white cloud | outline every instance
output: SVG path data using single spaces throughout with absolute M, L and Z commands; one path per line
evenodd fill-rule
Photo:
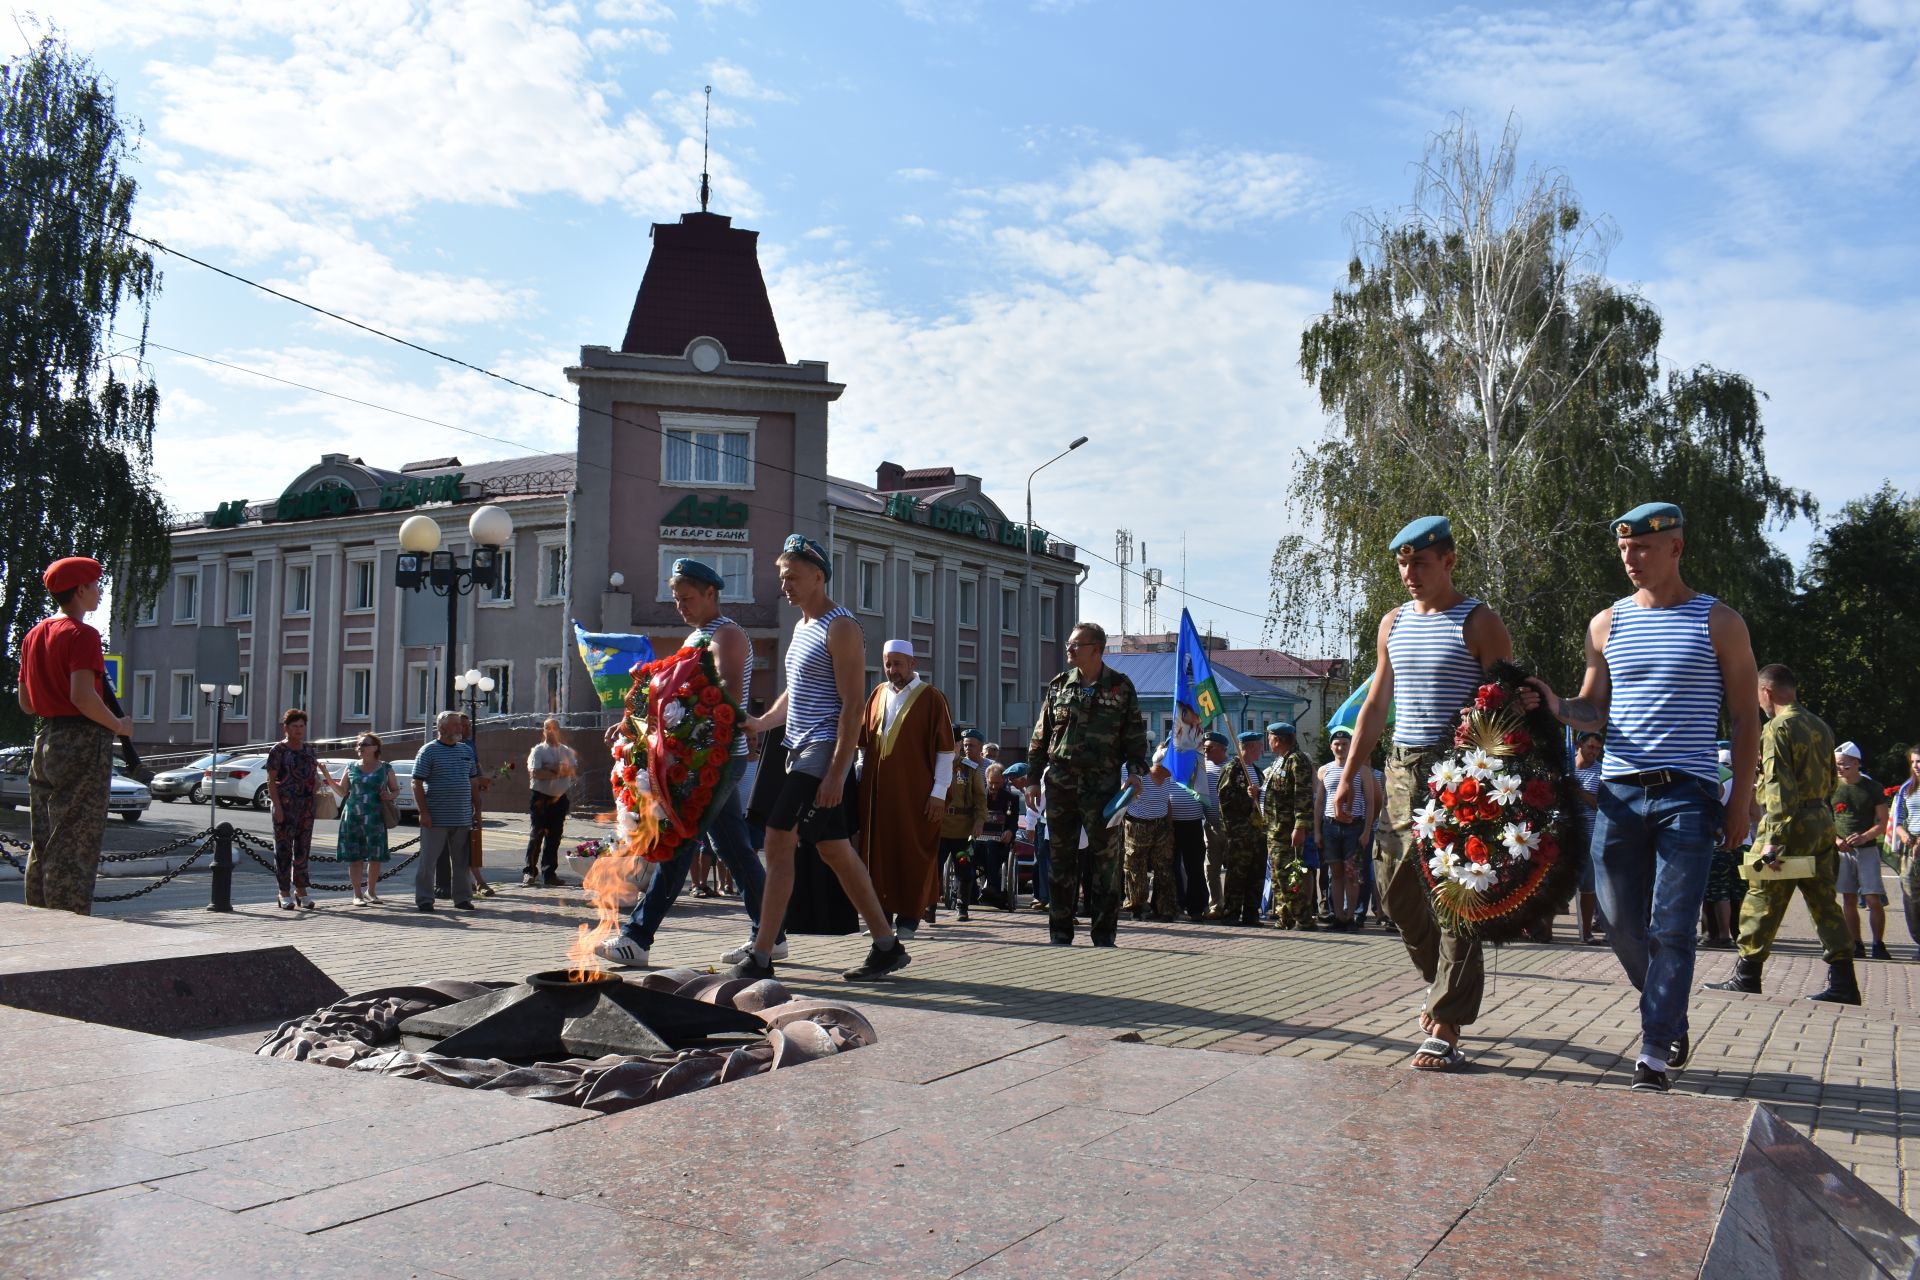
M 924 167 L 910 167 L 895 170 L 895 177 L 905 182 L 925 182 L 938 180 L 941 176 L 938 170 Z
M 721 58 L 710 63 L 706 66 L 706 74 L 716 91 L 723 95 L 752 100 L 785 102 L 791 100 L 787 94 L 756 79 L 750 71 Z
M 1243 151 L 1196 152 L 1177 156 L 1138 155 L 1100 159 L 1076 168 L 1059 182 L 1013 184 L 992 193 L 997 201 L 1025 208 L 1034 218 L 1089 235 L 1119 235 L 1135 245 L 1152 246 L 1168 231 L 1180 228 L 1209 232 L 1282 219 L 1308 209 L 1324 198 L 1314 163 L 1296 155 Z

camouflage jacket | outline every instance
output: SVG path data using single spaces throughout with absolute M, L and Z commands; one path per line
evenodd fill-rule
M 1224 823 L 1235 831 L 1256 825 L 1256 801 L 1246 791 L 1252 779 L 1252 769 L 1236 755 L 1222 767 L 1219 782 L 1220 811 Z
M 1288 836 L 1296 829 L 1311 831 L 1314 824 L 1312 770 L 1304 754 L 1295 748 L 1267 769 L 1261 797 L 1261 807 L 1269 833 Z
M 1075 668 L 1061 673 L 1050 680 L 1028 750 L 1029 778 L 1047 775 L 1068 787 L 1088 786 L 1096 790 L 1117 790 L 1123 763 L 1142 775 L 1147 771 L 1149 746 L 1135 688 L 1129 677 L 1107 665 L 1088 683 Z
M 1838 778 L 1833 759 L 1835 740 L 1832 730 L 1818 717 L 1793 703 L 1778 709 L 1761 734 L 1761 774 L 1756 796 L 1764 812 L 1758 824 L 1755 851 L 1771 846 L 1782 855 L 1822 854 L 1834 848 L 1833 816 L 1829 800 Z

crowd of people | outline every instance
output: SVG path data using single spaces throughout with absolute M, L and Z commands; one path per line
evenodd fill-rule
M 886 641 L 881 684 L 864 689 L 865 638 L 855 617 L 831 598 L 831 557 L 808 537 L 788 537 L 777 560 L 781 594 L 801 614 L 785 654 L 784 691 L 757 715 L 747 634 L 720 609 L 721 574 L 697 559 L 676 560 L 668 588 L 693 641 L 710 645 L 724 695 L 743 712 L 702 833 L 661 866 L 599 955 L 613 965 L 645 968 L 657 933 L 692 874 L 699 893 L 711 869 L 738 891 L 752 935 L 722 959 L 739 979 L 765 979 L 790 952 L 785 928 L 803 846 L 832 874 L 872 941 L 849 980 L 884 978 L 911 963 L 906 946 L 949 905 L 960 922 L 982 901 L 1013 910 L 1029 891 L 1055 945 L 1070 946 L 1083 919 L 1093 947 L 1115 947 L 1122 920 L 1311 930 L 1393 929 L 1427 986 L 1412 1067 L 1447 1072 L 1462 1062 L 1461 1035 L 1480 1015 L 1485 983 L 1481 938 L 1438 915 L 1411 836 L 1430 772 L 1489 671 L 1514 655 L 1499 613 L 1454 585 L 1455 536 L 1445 516 L 1412 520 L 1388 548 L 1410 599 L 1380 618 L 1373 683 L 1352 724 L 1334 727 L 1316 768 L 1292 723 L 1202 739 L 1202 767 L 1176 780 L 1125 675 L 1104 662 L 1105 632 L 1083 621 L 1067 637 L 1068 668 L 1047 683 L 1024 761 L 1010 764 L 919 675 L 912 642 Z M 1716 989 L 1755 994 L 1788 901 L 1801 895 L 1820 935 L 1829 981 L 1812 999 L 1859 1004 L 1855 959 L 1888 959 L 1882 846 L 1903 859 L 1906 892 L 1920 898 L 1920 746 L 1902 783 L 1885 789 L 1862 771 L 1862 752 L 1799 703 L 1796 676 L 1782 663 L 1758 667 L 1740 614 L 1683 580 L 1684 515 L 1672 504 L 1645 503 L 1611 526 L 1631 592 L 1594 615 L 1583 638 L 1587 662 L 1578 695 L 1563 698 L 1538 677 L 1527 680 L 1520 701 L 1568 726 L 1582 868 L 1576 902 L 1579 942 L 1610 945 L 1642 999 L 1633 1088 L 1661 1092 L 1692 1053 L 1688 1007 L 1698 946 L 1738 948 L 1735 972 Z M 105 687 L 98 635 L 82 619 L 100 601 L 100 565 L 77 556 L 54 564 L 44 578 L 61 611 L 31 633 L 22 654 L 21 707 L 42 718 L 32 765 L 33 843 L 26 881 L 29 904 L 87 912 L 99 850 L 104 778 L 114 739 L 132 730 Z M 306 740 L 306 713 L 292 709 L 267 760 L 279 908 L 310 909 L 309 854 L 315 818 L 335 815 L 356 904 L 376 904 L 401 784 L 378 736 L 363 734 L 338 776 Z M 422 831 L 413 907 L 423 913 L 493 895 L 480 866 L 477 815 L 485 786 L 468 717 L 446 710 L 413 759 L 410 784 Z M 559 886 L 558 849 L 581 763 L 552 719 L 527 755 L 529 830 L 522 884 Z

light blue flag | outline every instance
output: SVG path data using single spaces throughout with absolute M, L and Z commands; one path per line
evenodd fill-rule
M 653 661 L 655 656 L 650 643 L 645 636 L 619 633 L 593 633 L 586 631 L 576 619 L 573 623 L 578 650 L 602 705 L 610 707 L 621 705 L 631 685 L 631 673 L 634 668 Z
M 1183 608 L 1176 652 L 1176 677 L 1174 719 L 1170 740 L 1163 762 L 1176 781 L 1190 790 L 1202 761 L 1201 740 L 1209 725 L 1222 714 L 1222 705 L 1206 653 L 1187 610 Z

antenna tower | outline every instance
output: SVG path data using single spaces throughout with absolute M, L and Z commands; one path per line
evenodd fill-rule
M 704 90 L 705 100 L 703 127 L 703 167 L 699 195 L 701 212 L 707 212 L 710 200 L 709 161 L 711 102 L 712 85 L 707 85 Z
M 1127 633 L 1127 585 L 1132 572 L 1129 567 L 1133 559 L 1134 542 L 1132 532 L 1126 529 L 1118 529 L 1115 536 L 1115 561 L 1119 568 L 1120 588 L 1119 602 L 1120 608 L 1120 636 L 1124 638 Z

